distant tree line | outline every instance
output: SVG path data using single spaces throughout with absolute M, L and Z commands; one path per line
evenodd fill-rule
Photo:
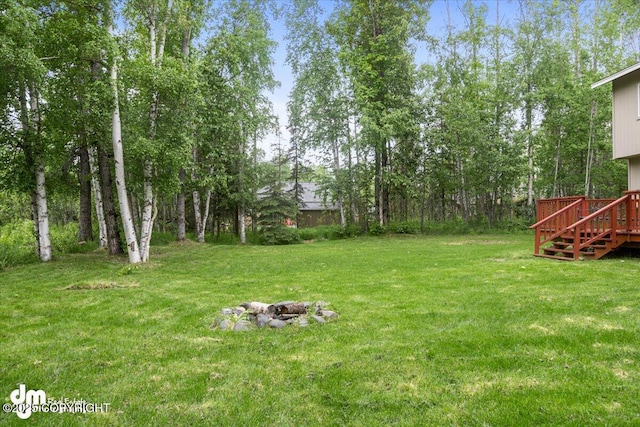
M 490 20 L 485 3 L 468 1 L 448 2 L 445 32 L 436 32 L 429 18 L 431 3 L 425 0 L 352 0 L 334 3 L 330 11 L 321 10 L 328 2 L 296 0 L 286 3 L 264 0 L 126 0 L 118 3 L 111 0 L 0 0 L 0 221 L 11 222 L 29 216 L 33 221 L 37 252 L 43 262 L 52 258 L 49 222 L 78 221 L 78 241 L 96 240 L 112 254 L 127 252 L 130 262 L 146 262 L 153 231 L 167 231 L 184 241 L 189 231 L 201 242 L 207 233 L 230 228 L 246 241 L 247 218 L 256 217 L 260 188 L 278 200 L 283 181 L 294 181 L 292 200 L 300 200 L 299 182 L 315 179 L 339 208 L 341 225 L 365 228 L 401 221 L 480 221 L 490 225 L 532 215 L 535 198 L 564 195 L 617 196 L 626 186 L 625 164 L 611 161 L 609 90 L 590 90 L 591 83 L 640 59 L 640 11 L 635 0 L 520 1 L 494 4 L 495 16 Z M 270 26 L 276 19 L 286 22 L 287 59 L 295 80 L 288 105 L 290 141 L 277 147 L 272 162 L 265 162 L 257 143 L 279 126 L 267 94 L 278 85 L 273 72 L 274 43 Z M 462 21 L 450 18 L 454 8 L 462 14 Z
M 429 22 L 430 1 L 381 1 L 355 0 L 341 3 L 326 20 L 321 20 L 323 1 L 297 0 L 287 14 L 289 62 L 296 78 L 289 105 L 289 126 L 292 136 L 291 147 L 297 152 L 319 152 L 324 165 L 331 171 L 328 187 L 341 207 L 342 223 L 377 224 L 408 220 L 435 221 L 458 219 L 493 224 L 520 216 L 532 218 L 536 198 L 583 194 L 593 197 L 618 197 L 626 187 L 626 164 L 611 161 L 611 111 L 610 88 L 590 90 L 590 83 L 640 60 L 640 9 L 636 0 L 600 0 L 491 2 L 495 15 L 488 16 L 487 2 L 447 1 L 445 22 Z M 443 32 L 431 30 L 443 26 Z

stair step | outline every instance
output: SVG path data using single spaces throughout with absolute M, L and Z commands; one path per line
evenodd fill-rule
M 549 247 L 547 248 L 543 248 L 543 250 L 546 254 L 551 255 L 555 253 L 561 253 L 565 254 L 573 256 L 572 255 L 574 251 L 572 250 L 574 249 L 566 249 L 553 247 Z
M 553 245 L 557 247 L 563 247 L 572 246 L 573 244 L 573 242 L 558 241 L 554 241 L 556 242 L 553 242 Z
M 575 260 L 571 257 L 559 256 L 544 254 L 534 254 L 534 256 L 539 257 L 553 259 L 565 261 L 572 261 Z

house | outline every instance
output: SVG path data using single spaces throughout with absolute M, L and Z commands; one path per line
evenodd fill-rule
M 595 88 L 613 82 L 613 159 L 625 159 L 628 163 L 628 190 L 619 199 L 591 199 L 581 196 L 537 200 L 537 222 L 530 227 L 535 230 L 534 256 L 566 260 L 585 259 L 597 259 L 622 247 L 640 248 L 640 62 L 594 83 L 591 87 Z
M 303 182 L 298 184 L 302 187 L 302 202 L 299 207 L 300 215 L 299 213 L 297 225 L 299 228 L 312 227 L 320 225 L 329 225 L 339 223 L 339 215 L 338 206 L 325 197 L 317 184 L 309 182 Z M 285 191 L 292 191 L 294 183 L 290 183 L 285 186 Z
M 593 84 L 592 89 L 613 82 L 613 118 L 612 122 L 613 144 L 613 159 L 628 159 L 628 190 L 640 189 L 640 62 Z

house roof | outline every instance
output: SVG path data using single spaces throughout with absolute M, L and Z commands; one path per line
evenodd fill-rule
M 306 182 L 299 182 L 298 185 L 302 187 L 301 198 L 301 204 L 299 207 L 299 211 L 330 211 L 337 210 L 338 208 L 337 204 L 328 197 L 327 191 L 321 189 L 316 183 Z M 291 192 L 293 189 L 294 183 L 289 182 L 284 184 L 283 189 L 286 192 Z M 267 186 L 258 190 L 258 198 L 263 198 L 267 191 Z
M 325 199 L 324 194 L 316 183 L 306 182 L 300 182 L 299 184 L 302 188 L 302 205 L 299 207 L 300 211 L 321 211 L 334 210 L 338 209 L 337 205 L 329 199 Z M 288 183 L 284 186 L 286 191 L 292 191 L 294 183 Z
M 640 62 L 637 63 L 622 70 L 592 84 L 591 87 L 593 89 L 615 80 L 628 74 L 640 69 Z

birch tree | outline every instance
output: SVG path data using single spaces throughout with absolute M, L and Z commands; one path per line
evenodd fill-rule
M 5 148 L 2 153 L 11 156 L 16 174 L 13 178 L 18 178 L 17 187 L 21 186 L 32 195 L 32 216 L 36 241 L 36 251 L 41 261 L 48 261 L 52 259 L 52 253 L 49 226 L 46 180 L 45 170 L 46 142 L 43 133 L 43 123 L 41 91 L 45 84 L 46 69 L 42 47 L 35 44 L 43 39 L 43 18 L 37 14 L 38 3 L 28 4 L 12 2 L 3 2 L 0 17 L 0 90 L 3 96 L 0 106 L 0 142 Z
M 127 34 L 129 55 L 123 58 L 123 82 L 128 102 L 122 105 L 124 109 L 122 114 L 123 130 L 130 142 L 126 153 L 132 166 L 128 170 L 133 179 L 131 203 L 135 223 L 139 226 L 141 259 L 145 263 L 149 258 L 150 241 L 157 212 L 158 199 L 161 194 L 174 195 L 180 188 L 179 171 L 187 163 L 192 137 L 188 134 L 193 127 L 187 120 L 191 108 L 185 108 L 185 94 L 192 92 L 193 73 L 185 73 L 185 54 L 192 37 L 191 31 L 197 35 L 195 19 L 191 14 L 203 14 L 203 2 L 179 2 L 174 4 L 172 0 L 132 0 L 125 6 L 125 14 L 133 28 Z M 192 12 L 197 4 L 199 12 Z
M 133 1 L 131 5 L 137 18 L 141 19 L 145 26 L 148 34 L 147 57 L 151 67 L 148 71 L 152 74 L 148 112 L 147 150 L 144 156 L 143 167 L 143 196 L 140 232 L 140 252 L 142 261 L 146 262 L 149 257 L 149 250 L 155 216 L 157 194 L 154 193 L 153 179 L 154 167 L 154 151 L 158 134 L 158 126 L 160 103 L 160 94 L 156 84 L 155 74 L 162 69 L 167 39 L 168 26 L 173 16 L 173 0 L 152 0 L 150 1 Z
M 126 240 L 129 262 L 133 264 L 140 263 L 142 259 L 130 207 L 126 183 L 125 173 L 124 154 L 122 140 L 122 131 L 120 115 L 118 87 L 118 74 L 117 57 L 111 66 L 110 75 L 113 94 L 112 137 L 115 172 L 115 180 L 123 227 Z

